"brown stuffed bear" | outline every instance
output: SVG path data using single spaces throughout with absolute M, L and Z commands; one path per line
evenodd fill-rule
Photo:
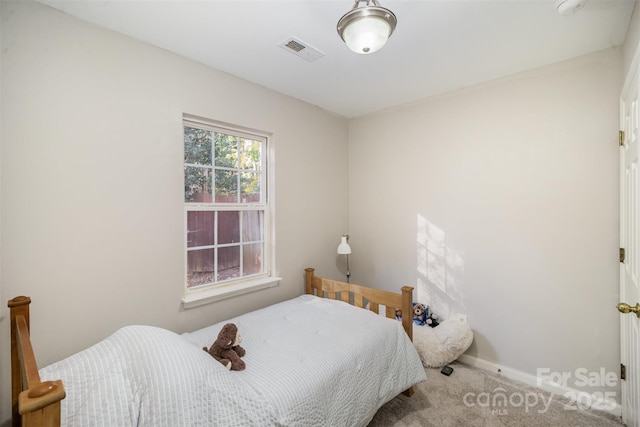
M 208 352 L 212 357 L 224 365 L 227 369 L 234 370 L 245 370 L 245 363 L 240 358 L 246 354 L 245 349 L 240 346 L 241 337 L 235 324 L 229 323 L 224 325 L 219 333 L 217 338 L 210 348 L 203 347 L 203 350 Z

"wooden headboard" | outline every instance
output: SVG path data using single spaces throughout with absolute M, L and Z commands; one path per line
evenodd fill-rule
M 41 382 L 33 349 L 31 344 L 29 331 L 30 325 L 29 306 L 31 298 L 23 296 L 18 296 L 9 301 L 11 330 L 11 358 L 12 414 L 13 426 L 37 426 L 39 427 L 60 426 L 60 401 L 66 396 L 62 381 L 49 381 Z
M 404 314 L 402 317 L 402 325 L 408 336 L 412 341 L 412 330 L 413 324 L 412 320 L 413 302 L 413 287 L 405 286 L 401 287 L 401 293 L 395 293 L 344 282 L 314 276 L 315 268 L 305 268 L 305 293 L 331 299 L 339 299 L 343 301 L 365 309 L 368 302 L 368 309 L 378 314 L 380 305 L 385 305 L 385 316 L 392 319 L 396 317 L 396 309 L 401 309 Z

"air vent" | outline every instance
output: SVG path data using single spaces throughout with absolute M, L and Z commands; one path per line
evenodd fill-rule
M 285 48 L 286 47 L 296 52 L 299 52 L 307 47 L 293 39 L 291 40 L 285 44 Z
M 324 56 L 325 54 L 307 43 L 301 40 L 294 37 L 290 37 L 279 45 L 283 49 L 309 62 L 312 62 Z

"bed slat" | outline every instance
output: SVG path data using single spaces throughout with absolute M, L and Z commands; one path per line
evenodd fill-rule
M 386 313 L 386 317 L 391 318 L 395 318 L 396 314 L 396 310 L 392 307 L 386 307 L 385 309 Z
M 362 295 L 358 294 L 354 294 L 354 305 L 360 308 L 364 308 L 364 300 Z
M 379 313 L 379 304 L 374 302 L 371 302 L 370 305 L 370 310 L 375 313 Z

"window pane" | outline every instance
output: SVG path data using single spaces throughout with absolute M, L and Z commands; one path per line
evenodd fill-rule
M 215 133 L 215 166 L 221 167 L 238 168 L 238 138 L 234 136 L 221 133 Z
M 218 281 L 226 280 L 240 276 L 240 246 L 234 246 L 230 247 L 218 248 Z
M 239 211 L 218 211 L 218 244 L 238 243 L 240 239 Z
M 207 168 L 186 166 L 184 167 L 185 177 L 185 202 L 211 202 L 212 197 L 211 192 L 212 185 L 211 170 Z
M 238 192 L 237 173 L 233 171 L 223 170 L 216 170 L 216 203 L 237 203 Z
M 184 162 L 188 164 L 211 165 L 211 158 L 212 142 L 213 136 L 211 131 L 210 131 L 188 127 L 184 127 Z
M 240 139 L 241 151 L 241 157 L 240 168 L 243 169 L 253 170 L 257 171 L 261 170 L 261 153 L 262 143 L 259 141 L 250 140 L 242 138 Z
M 243 237 L 243 242 L 262 241 L 262 219 L 263 211 L 242 211 Z
M 261 202 L 260 197 L 260 174 L 253 172 L 243 172 L 241 175 L 241 189 L 242 193 L 241 198 L 241 202 L 244 203 Z
M 243 246 L 243 276 L 254 274 L 262 273 L 262 243 L 256 244 L 251 244 Z
M 198 250 L 188 251 L 187 256 L 187 286 L 190 287 L 214 282 L 214 249 L 206 249 L 202 250 Z
M 215 212 L 189 211 L 187 214 L 187 246 L 191 247 L 213 245 L 215 244 L 214 237 L 214 230 Z

